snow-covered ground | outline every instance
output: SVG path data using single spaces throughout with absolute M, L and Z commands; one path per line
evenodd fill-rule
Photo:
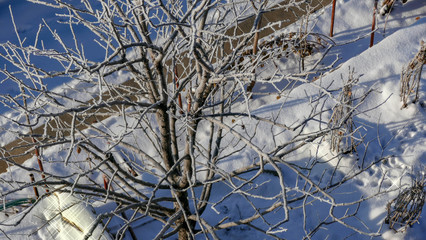
M 277 100 L 276 96 L 255 97 L 250 106 L 251 113 L 266 116 L 280 114 L 279 118 L 286 124 L 291 125 L 293 118 L 302 118 L 309 114 L 309 109 L 304 107 L 311 99 L 316 97 L 321 86 L 341 86 L 341 79 L 347 79 L 350 70 L 354 70 L 354 75 L 360 78 L 354 94 L 361 94 L 370 89 L 374 90 L 360 107 L 354 120 L 356 126 L 360 127 L 365 141 L 370 144 L 360 146 L 360 150 L 367 156 L 365 163 L 358 162 L 354 159 L 349 159 L 347 164 L 339 168 L 341 175 L 354 171 L 357 166 L 385 158 L 386 160 L 362 173 L 338 191 L 342 197 L 355 199 L 361 195 L 366 196 L 373 195 L 379 188 L 393 190 L 410 185 L 412 180 L 425 175 L 426 153 L 426 97 L 425 74 L 422 75 L 419 102 L 402 109 L 399 95 L 400 75 L 402 70 L 419 50 L 421 40 L 426 40 L 426 5 L 424 0 L 410 0 L 404 5 L 398 4 L 388 19 L 378 16 L 378 29 L 375 35 L 375 46 L 369 48 L 373 1 L 347 0 L 338 0 L 333 41 L 337 42 L 322 64 L 327 65 L 339 57 L 336 69 L 310 84 L 305 84 L 295 88 L 287 98 Z M 373 198 L 362 204 L 357 215 L 364 230 L 376 231 L 381 228 L 382 239 L 423 239 L 426 234 L 426 214 L 425 210 L 417 223 L 405 233 L 393 233 L 383 221 L 386 216 L 386 203 L 398 195 L 399 191 L 393 191 L 385 196 Z M 0 239 L 3 232 L 14 239 L 25 239 L 31 234 L 30 239 L 48 239 L 54 235 L 40 225 L 45 224 L 46 213 L 36 209 L 30 216 L 22 217 L 25 212 L 7 218 L 0 212 L 0 221 L 12 222 L 17 218 L 23 217 L 22 223 L 14 227 L 0 226 Z M 325 225 L 313 239 L 370 239 L 370 237 L 355 235 L 345 227 L 333 225 Z M 241 217 L 241 209 L 248 207 L 246 202 L 234 198 L 232 202 L 224 202 L 216 206 L 221 214 L 228 214 L 231 219 Z M 240 227 L 221 232 L 222 239 L 258 239 L 261 235 L 245 227 Z M 312 32 L 328 34 L 331 5 L 318 12 L 318 23 L 312 27 Z M 304 234 L 302 227 L 303 215 L 294 215 L 291 222 L 296 230 L 282 234 L 285 239 L 300 239 Z M 152 239 L 162 227 L 151 223 L 132 226 L 144 239 Z M 235 169 L 250 162 L 243 152 L 221 166 L 225 169 Z M 324 142 L 320 147 L 322 159 L 328 162 L 330 170 L 339 163 L 334 162 L 328 144 Z M 23 170 L 11 167 L 8 172 L 0 175 L 0 179 L 10 179 L 23 180 L 21 176 L 28 176 Z M 71 170 L 61 164 L 46 164 L 46 172 L 57 172 L 67 175 Z M 66 156 L 59 155 L 57 149 L 51 148 L 42 153 L 50 159 L 57 159 Z M 98 204 L 95 208 L 100 214 L 115 207 L 115 203 Z M 295 153 L 289 161 L 311 157 L 309 151 Z M 33 195 L 32 190 L 27 188 L 19 192 L 15 197 L 28 197 Z M 112 128 L 122 123 L 111 118 L 102 123 Z M 13 129 L 13 125 L 5 118 L 1 118 L 0 127 Z M 290 100 L 292 104 L 284 112 L 276 113 L 282 104 Z M 267 135 L 260 137 L 266 147 L 270 141 L 276 141 Z M 272 183 L 261 190 L 274 192 L 275 185 Z M 12 188 L 2 183 L 0 189 L 2 193 L 7 192 Z M 290 60 L 282 63 L 288 69 L 294 68 Z M 296 24 L 283 32 L 293 32 L 300 25 Z M 3 135 L 0 139 L 4 145 L 11 135 Z M 35 161 L 28 161 L 25 165 L 29 167 L 36 167 Z M 316 209 L 313 218 L 322 216 L 321 210 Z M 220 219 L 222 215 L 216 216 L 212 214 L 205 219 Z M 215 192 L 223 190 L 225 186 L 216 186 Z M 102 183 L 102 175 L 92 177 Z M 94 219 L 94 214 L 87 212 L 88 219 Z M 71 84 L 75 89 L 78 98 L 78 85 Z M 83 158 L 87 156 L 76 155 L 75 158 Z M 315 60 L 315 54 L 310 61 L 308 57 L 307 62 Z M 260 83 L 257 88 L 264 87 Z M 331 106 L 335 103 L 327 102 Z

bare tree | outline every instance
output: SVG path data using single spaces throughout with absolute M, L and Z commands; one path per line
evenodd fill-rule
M 11 67 L 2 69 L 7 81 L 14 81 L 21 90 L 18 96 L 2 96 L 2 102 L 18 113 L 9 118 L 19 130 L 15 134 L 19 139 L 19 145 L 4 146 L 2 160 L 43 178 L 34 182 L 12 179 L 1 179 L 13 186 L 13 190 L 1 193 L 2 197 L 12 195 L 17 191 L 35 186 L 50 191 L 42 193 L 42 198 L 54 192 L 68 192 L 81 195 L 91 203 L 111 200 L 119 204 L 116 209 L 98 216 L 97 221 L 108 227 L 109 219 L 126 211 L 133 213 L 128 219 L 122 218 L 125 227 L 114 233 L 119 239 L 131 224 L 154 220 L 162 226 L 154 239 L 161 239 L 176 236 L 180 239 L 194 239 L 198 234 L 208 238 L 218 239 L 223 230 L 242 225 L 276 239 L 282 238 L 291 223 L 290 211 L 303 211 L 303 228 L 306 238 L 312 237 L 324 225 L 339 224 L 361 234 L 376 236 L 378 232 L 351 225 L 347 220 L 356 217 L 360 204 L 374 196 L 360 197 L 352 201 L 340 202 L 333 196 L 333 192 L 382 159 L 339 175 L 340 164 L 325 168 L 320 145 L 337 126 L 330 127 L 327 120 L 335 104 L 339 103 L 353 113 L 362 100 L 349 105 L 334 94 L 339 90 L 322 84 L 321 80 L 311 81 L 314 76 L 332 69 L 333 64 L 320 68 L 321 57 L 313 64 L 305 63 L 303 71 L 292 73 L 280 68 L 279 60 L 289 55 L 282 54 L 288 41 L 278 36 L 269 43 L 259 43 L 259 50 L 248 54 L 257 32 L 277 26 L 282 23 L 268 23 L 261 27 L 257 24 L 265 12 L 277 10 L 303 13 L 306 6 L 304 0 L 290 0 L 277 5 L 272 1 L 262 4 L 255 1 L 170 1 L 114 0 L 94 2 L 85 0 L 78 4 L 68 1 L 48 1 L 30 0 L 35 3 L 57 8 L 63 23 L 68 25 L 73 39 L 65 39 L 45 22 L 38 32 L 49 30 L 61 48 L 54 49 L 44 45 L 38 38 L 32 43 L 19 39 L 19 44 L 1 43 L 1 56 L 11 63 Z M 317 94 L 303 99 L 310 110 L 306 115 L 283 118 L 293 91 L 304 86 L 318 90 Z M 101 50 L 97 56 L 103 56 L 101 61 L 87 56 L 77 30 L 81 28 L 89 29 Z M 279 108 L 273 116 L 253 112 L 251 104 L 265 95 L 279 101 Z M 231 199 L 241 199 L 248 208 L 237 218 L 220 206 Z M 310 223 L 308 208 L 317 203 L 325 204 L 328 208 L 327 214 L 314 223 Z M 28 158 L 34 151 L 38 150 L 44 168 L 37 169 L 25 166 L 20 159 Z M 68 89 L 51 90 L 45 82 L 60 77 L 73 82 Z M 70 174 L 60 174 L 52 168 L 60 162 L 70 168 Z M 247 31 L 240 31 L 235 25 L 247 19 L 252 23 Z M 310 157 L 298 159 L 295 153 L 300 150 L 311 152 Z M 258 86 L 247 95 L 247 85 L 255 80 Z M 33 59 L 43 59 L 43 66 L 34 65 Z M 342 154 L 338 153 L 330 161 L 342 159 Z M 55 147 L 58 153 L 42 153 Z M 240 165 L 229 165 L 234 159 L 241 161 Z M 368 91 L 353 99 L 364 99 Z M 268 187 L 269 180 L 279 184 Z M 126 81 L 119 81 L 123 75 L 128 76 Z M 265 145 L 265 135 L 271 136 Z M 319 177 L 313 173 L 322 172 Z

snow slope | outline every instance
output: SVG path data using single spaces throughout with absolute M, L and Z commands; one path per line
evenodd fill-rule
M 418 51 L 420 41 L 426 39 L 426 18 L 422 18 L 413 24 L 394 33 L 373 47 L 348 60 L 336 71 L 325 77 L 325 81 L 348 76 L 348 67 L 354 69 L 356 73 L 361 74 L 360 81 L 361 85 L 367 88 L 374 87 L 377 91 L 361 106 L 360 111 L 373 108 L 379 103 L 384 103 L 379 108 L 359 115 L 357 121 L 368 129 L 367 140 L 373 140 L 381 144 L 372 144 L 372 148 L 368 149 L 367 153 L 370 158 L 378 159 L 384 157 L 388 158 L 387 163 L 382 165 L 372 167 L 370 172 L 366 172 L 359 176 L 357 183 L 359 189 L 366 194 L 370 194 L 384 176 L 384 185 L 389 188 L 394 188 L 396 184 L 411 184 L 413 175 L 425 175 L 426 153 L 426 127 L 425 84 L 421 85 L 421 99 L 420 103 L 409 105 L 407 109 L 402 109 L 399 95 L 400 75 L 402 69 Z M 407 237 L 402 235 L 395 236 L 392 231 L 386 231 L 383 237 L 387 239 L 420 239 L 425 236 L 426 224 L 424 211 L 420 223 L 408 231 Z M 379 199 L 362 210 L 367 219 L 374 221 L 383 218 L 386 214 L 384 207 L 387 203 L 386 199 Z M 397 191 L 390 195 L 392 199 L 397 196 Z

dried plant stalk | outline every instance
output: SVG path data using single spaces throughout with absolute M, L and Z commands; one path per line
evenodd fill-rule
M 403 103 L 402 108 L 405 108 L 408 104 L 409 98 L 412 93 L 415 93 L 415 97 L 413 101 L 414 102 L 418 101 L 419 95 L 419 91 L 421 75 L 423 66 L 426 62 L 426 44 L 422 39 L 420 51 L 416 55 L 410 62 L 406 68 L 403 68 L 401 76 L 400 94 L 401 100 Z
M 424 191 L 425 179 L 416 181 L 412 187 L 406 189 L 402 192 L 394 199 L 388 203 L 387 208 L 388 214 L 385 220 L 385 224 L 389 224 L 389 228 L 394 230 L 397 232 L 403 232 L 410 226 L 417 222 L 421 214 L 425 199 L 426 192 Z
M 382 16 L 387 14 L 391 12 L 394 6 L 396 1 L 394 0 L 384 0 L 382 3 L 382 5 L 380 9 L 380 13 Z
M 353 100 L 352 87 L 359 81 L 359 77 L 354 77 L 354 70 L 349 69 L 349 73 L 347 81 L 344 80 L 344 85 L 338 99 L 339 103 L 335 106 L 330 120 L 329 122 L 333 130 L 331 132 L 331 143 L 330 147 L 332 151 L 345 153 L 349 152 L 353 152 L 358 144 L 353 136 L 354 132 L 354 124 L 352 119 L 353 115 Z

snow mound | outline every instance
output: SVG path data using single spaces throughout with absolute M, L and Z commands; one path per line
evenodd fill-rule
M 38 233 L 42 239 L 55 239 L 70 240 L 83 239 L 84 237 L 91 229 L 96 222 L 96 216 L 93 208 L 75 196 L 68 193 L 58 193 L 54 192 L 49 196 L 41 200 L 37 206 L 39 212 L 34 216 L 46 223 L 42 229 Z M 104 231 L 102 225 L 96 226 L 89 239 L 113 240 L 108 233 Z

